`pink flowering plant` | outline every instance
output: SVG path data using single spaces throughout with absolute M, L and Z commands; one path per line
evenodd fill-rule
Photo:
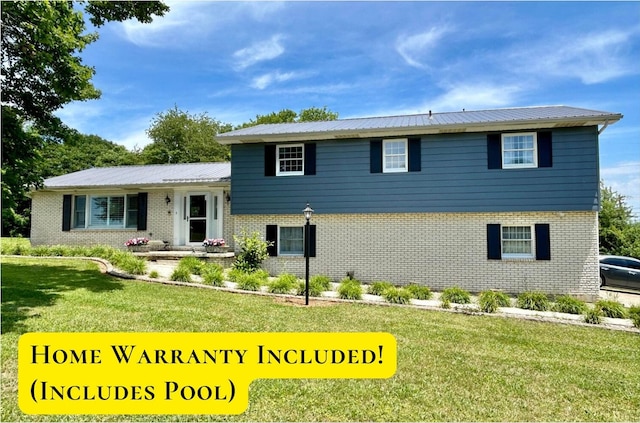
M 214 239 L 206 239 L 204 240 L 202 245 L 205 247 L 218 246 L 225 246 L 225 240 L 222 238 L 216 238 Z
M 150 240 L 144 237 L 136 237 L 138 238 L 133 238 L 126 241 L 124 245 L 128 247 L 130 246 L 134 246 L 147 245 L 149 241 Z

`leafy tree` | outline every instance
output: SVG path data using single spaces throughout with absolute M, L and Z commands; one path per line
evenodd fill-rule
M 626 204 L 625 197 L 612 189 L 601 184 L 601 209 L 599 215 L 599 227 L 600 249 L 601 253 L 608 254 L 630 256 L 640 258 L 640 222 L 634 222 L 633 219 L 632 209 Z
M 141 153 L 144 163 L 152 164 L 167 163 L 182 163 L 228 161 L 230 157 L 229 147 L 221 145 L 215 141 L 215 134 L 230 130 L 230 125 L 222 123 L 210 117 L 205 113 L 198 115 L 191 115 L 175 107 L 166 112 L 157 114 L 147 132 L 153 142 L 145 147 Z
M 139 164 L 140 160 L 138 154 L 129 151 L 125 147 L 106 140 L 96 135 L 89 135 L 81 134 L 76 131 L 71 131 L 69 136 L 61 143 L 47 143 L 42 150 L 42 176 L 45 178 L 82 170 L 91 167 L 98 167 Z
M 235 129 L 239 129 L 264 124 L 288 123 L 318 121 L 327 121 L 336 120 L 338 117 L 338 113 L 328 110 L 326 106 L 322 108 L 313 107 L 301 110 L 299 114 L 289 109 L 283 109 L 278 112 L 273 112 L 267 115 L 257 115 L 255 120 L 251 120 L 236 127 Z
M 97 33 L 85 33 L 84 14 L 74 6 L 83 6 L 96 28 L 111 20 L 122 21 L 133 17 L 143 22 L 150 22 L 154 15 L 161 16 L 170 9 L 162 2 L 122 2 L 92 1 L 75 3 L 71 1 L 3 1 L 0 10 L 2 30 L 1 34 L 2 132 L 2 234 L 28 234 L 28 200 L 25 194 L 29 185 L 38 184 L 42 179 L 39 173 L 39 149 L 45 140 L 54 141 L 65 139 L 70 132 L 53 113 L 64 105 L 73 101 L 94 99 L 100 97 L 100 92 L 90 81 L 95 72 L 93 68 L 83 64 L 79 54 L 86 46 L 98 38 Z

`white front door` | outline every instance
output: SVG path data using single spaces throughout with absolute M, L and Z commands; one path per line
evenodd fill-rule
M 223 190 L 214 189 L 205 191 L 177 191 L 175 196 L 174 219 L 174 245 L 181 245 L 200 246 L 205 239 L 210 238 L 222 238 L 223 230 Z

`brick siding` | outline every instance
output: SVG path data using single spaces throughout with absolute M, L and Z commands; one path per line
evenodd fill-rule
M 317 228 L 317 256 L 310 259 L 310 274 L 326 274 L 338 282 L 351 270 L 362 283 L 385 279 L 395 284 L 419 283 L 437 290 L 457 285 L 473 292 L 494 289 L 516 294 L 524 291 L 539 290 L 552 294 L 567 293 L 586 299 L 594 299 L 598 294 L 599 287 L 598 264 L 598 221 L 596 212 L 532 212 L 528 213 L 463 213 L 347 214 L 323 215 L 316 212 L 311 221 Z M 488 260 L 487 255 L 487 223 L 506 225 L 530 225 L 545 223 L 550 225 L 551 260 Z M 283 226 L 302 226 L 305 218 L 301 215 L 234 215 L 235 234 L 244 228 L 250 231 L 259 231 L 264 237 L 267 224 Z M 290 272 L 302 277 L 304 273 L 304 257 L 269 257 L 263 266 L 272 274 Z

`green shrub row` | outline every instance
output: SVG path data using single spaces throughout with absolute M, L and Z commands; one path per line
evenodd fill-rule
M 1 254 L 10 255 L 37 256 L 72 257 L 92 257 L 101 258 L 108 261 L 117 268 L 129 274 L 136 275 L 142 275 L 146 273 L 146 260 L 136 257 L 130 252 L 103 245 L 89 246 L 68 246 L 60 245 L 31 247 L 22 243 L 7 243 L 3 242 Z

